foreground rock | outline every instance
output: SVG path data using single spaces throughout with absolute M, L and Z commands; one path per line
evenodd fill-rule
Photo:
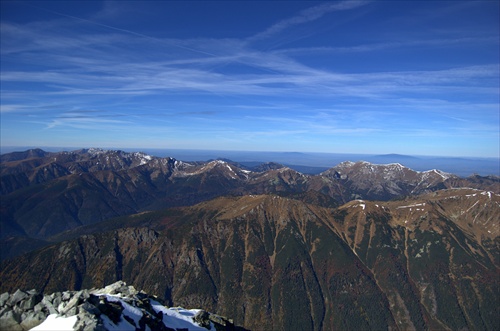
M 68 328 L 81 331 L 130 330 L 237 330 L 243 330 L 234 326 L 232 320 L 200 309 L 168 308 L 158 298 L 136 290 L 133 286 L 127 286 L 122 280 L 100 289 L 58 292 L 48 295 L 43 295 L 35 290 L 25 291 L 18 290 L 12 294 L 4 293 L 0 295 L 0 330 L 10 331 L 39 330 L 50 330 Z

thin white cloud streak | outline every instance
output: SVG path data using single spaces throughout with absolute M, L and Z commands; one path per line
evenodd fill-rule
M 323 95 L 327 91 L 332 96 L 378 97 L 396 95 L 400 93 L 415 93 L 430 92 L 434 93 L 467 90 L 471 93 L 493 93 L 499 67 L 495 65 L 474 66 L 443 70 L 369 73 L 353 74 L 341 74 L 313 69 L 291 63 L 286 65 L 282 62 L 273 66 L 274 70 L 279 71 L 280 75 L 268 74 L 236 74 L 220 73 L 199 69 L 189 69 L 173 68 L 154 64 L 128 64 L 114 65 L 98 64 L 97 68 L 91 65 L 67 71 L 51 72 L 2 72 L 3 82 L 26 82 L 43 84 L 46 88 L 42 90 L 42 94 L 93 94 L 97 95 L 108 94 L 134 94 L 138 95 L 162 93 L 166 91 L 179 92 L 201 92 L 234 95 L 269 95 L 284 94 L 307 95 Z M 123 67 L 127 67 L 128 71 L 124 74 Z
M 494 125 L 486 125 L 479 123 L 472 125 L 453 127 L 449 130 L 444 131 L 440 129 L 430 128 L 386 128 L 379 122 L 373 123 L 373 127 L 350 127 L 342 122 L 335 124 L 318 124 L 304 120 L 297 121 L 287 129 L 252 130 L 234 130 L 232 126 L 225 126 L 207 127 L 206 125 L 196 128 L 196 135 L 212 135 L 230 136 L 236 139 L 255 139 L 267 137 L 279 137 L 303 135 L 316 135 L 337 137 L 348 136 L 352 137 L 357 135 L 364 136 L 368 134 L 375 135 L 381 134 L 414 137 L 469 137 L 473 138 L 482 137 L 497 137 L 498 133 Z M 102 130 L 117 131 L 124 133 L 143 132 L 150 134 L 184 134 L 193 130 L 193 125 L 176 125 L 175 127 L 162 125 L 142 125 L 136 122 L 104 119 L 98 118 L 57 118 L 47 122 L 43 121 L 29 122 L 44 124 L 46 130 L 59 130 L 72 129 L 102 131 Z M 277 118 L 253 118 L 253 120 L 260 120 L 264 123 L 274 122 L 285 123 L 287 118 Z
M 113 1 L 105 0 L 103 3 L 102 9 L 95 14 L 91 17 L 91 21 L 99 20 L 103 20 L 107 21 L 112 20 L 118 20 L 122 19 L 123 15 L 129 14 L 136 15 L 137 13 L 137 9 L 134 5 L 134 2 Z
M 360 109 L 356 112 L 336 111 L 336 116 L 316 111 L 312 115 L 291 116 L 284 112 L 281 116 L 275 113 L 273 116 L 259 116 L 249 115 L 245 116 L 245 121 L 250 121 L 270 124 L 271 123 L 276 123 L 278 127 L 303 128 L 305 133 L 316 135 L 362 134 L 380 132 L 384 130 L 380 124 L 385 116 L 382 111 L 377 113 L 377 117 L 374 121 L 373 114 Z
M 0 113 L 4 113 L 20 111 L 26 109 L 26 106 L 24 105 L 6 104 L 2 105 L 0 105 Z
M 352 46 L 338 47 L 316 47 L 288 48 L 271 51 L 275 54 L 282 54 L 286 55 L 303 54 L 334 53 L 349 53 L 372 52 L 376 51 L 394 49 L 426 46 L 439 47 L 447 47 L 451 45 L 459 45 L 462 47 L 466 44 L 498 43 L 500 41 L 496 35 L 491 37 L 472 37 L 458 38 L 438 39 L 420 40 L 396 42 L 377 43 L 369 44 L 364 44 Z
M 17 54 L 22 53 L 66 51 L 71 49 L 90 52 L 94 50 L 97 46 L 104 46 L 112 48 L 113 45 L 126 45 L 127 41 L 126 37 L 122 34 L 115 33 L 109 34 L 80 34 L 76 38 L 70 28 L 55 22 L 45 24 L 39 23 L 34 23 L 23 25 L 18 25 L 5 22 L 1 22 L 0 26 L 2 37 L 0 54 L 4 56 L 11 54 Z
M 90 20 L 79 17 L 40 7 L 32 5 L 30 5 L 41 10 L 45 11 L 64 17 L 74 20 L 105 28 L 107 29 L 125 33 L 130 35 L 134 35 L 142 38 L 147 39 L 156 43 L 163 43 L 166 41 L 163 39 L 155 38 L 132 30 L 124 29 Z M 178 48 L 192 52 L 210 56 L 217 56 L 211 53 L 179 44 L 170 42 L 168 45 L 169 46 Z
M 293 26 L 310 22 L 318 19 L 331 12 L 353 9 L 364 5 L 368 3 L 368 1 L 349 0 L 347 1 L 333 1 L 305 9 L 297 15 L 287 19 L 285 19 L 273 25 L 264 31 L 253 36 L 247 39 L 248 42 L 252 42 L 263 39 L 269 38 Z
M 262 131 L 264 130 L 246 131 L 235 132 L 232 134 L 238 136 L 244 139 L 251 139 L 259 137 L 268 137 L 289 136 L 293 136 L 305 134 L 309 134 L 311 132 L 310 131 L 302 129 L 298 130 L 272 130 Z
M 52 120 L 48 123 L 43 123 L 46 125 L 45 129 L 53 129 L 57 127 L 62 127 L 66 128 L 68 127 L 80 129 L 91 130 L 102 130 L 104 124 L 107 129 L 116 129 L 123 128 L 123 125 L 129 125 L 133 124 L 132 122 L 113 119 L 106 119 L 91 117 L 72 117 L 65 118 L 59 117 Z

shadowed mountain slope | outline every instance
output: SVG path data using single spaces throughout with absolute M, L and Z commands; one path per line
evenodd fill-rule
M 87 226 L 84 235 L 42 249 L 3 263 L 0 275 L 2 291 L 18 288 L 35 288 L 48 291 L 97 287 L 122 279 L 128 283 L 164 298 L 169 304 L 187 307 L 203 307 L 218 314 L 233 317 L 236 324 L 252 329 L 321 330 L 397 329 L 401 330 L 422 329 L 495 329 L 499 322 L 498 249 L 499 245 L 497 221 L 500 217 L 500 196 L 491 192 L 468 189 L 440 191 L 399 201 L 379 202 L 355 200 L 336 208 L 327 208 L 273 195 L 250 195 L 239 197 L 222 197 L 192 206 L 138 214 Z

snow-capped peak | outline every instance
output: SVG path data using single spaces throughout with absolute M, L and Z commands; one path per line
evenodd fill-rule
M 102 154 L 106 152 L 106 150 L 100 148 L 96 148 L 92 147 L 93 148 L 89 148 L 86 152 L 91 155 L 97 155 Z
M 436 169 L 431 169 L 433 170 L 429 170 L 421 172 L 422 174 L 427 175 L 436 174 L 442 177 L 443 180 L 445 180 L 453 176 L 452 174 L 444 172 L 440 170 Z
M 147 163 L 153 159 L 153 157 L 152 156 L 142 152 L 136 152 L 132 154 L 134 155 L 134 156 L 140 159 L 140 165 L 143 165 Z

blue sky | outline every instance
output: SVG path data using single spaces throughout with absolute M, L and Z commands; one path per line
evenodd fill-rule
M 499 157 L 499 47 L 499 1 L 306 1 L 198 2 L 150 1 L 4 1 L 1 5 L 1 146 L 41 146 L 124 148 L 153 148 L 315 152 Z

